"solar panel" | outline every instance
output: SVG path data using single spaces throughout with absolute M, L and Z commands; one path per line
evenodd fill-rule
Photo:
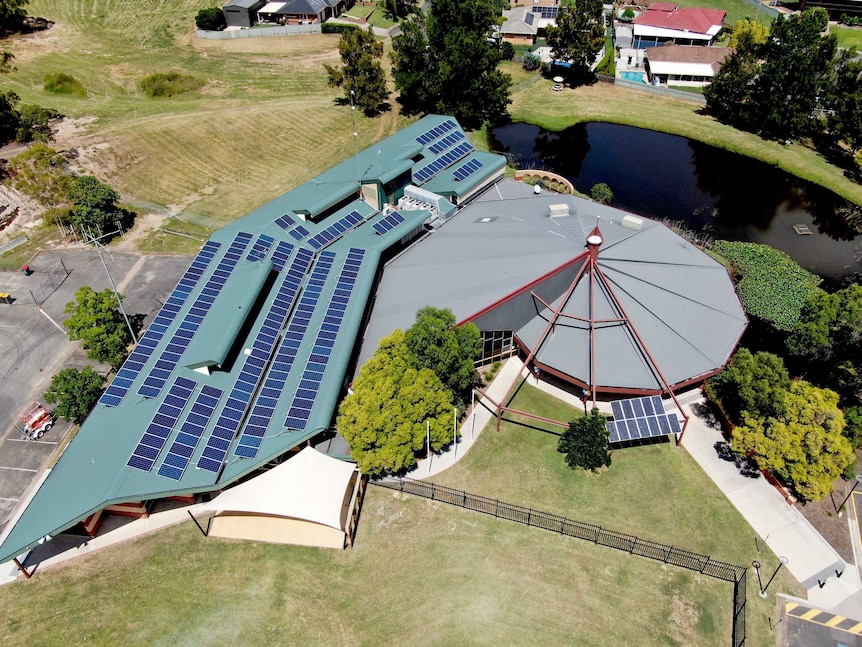
M 118 406 L 154 350 L 158 345 L 192 290 L 210 264 L 221 244 L 217 242 L 207 241 L 182 277 L 157 316 L 124 364 L 111 384 L 100 399 L 98 403 L 108 406 Z
M 283 427 L 299 431 L 305 430 L 321 381 L 330 357 L 330 350 L 323 345 L 325 331 L 321 328 L 314 343 L 313 350 L 300 381 L 305 387 L 296 391 Z M 352 247 L 349 251 L 338 280 L 339 285 L 343 285 L 348 299 L 353 289 L 365 251 Z M 342 322 L 344 311 L 343 303 L 332 301 L 324 314 L 324 322 L 336 328 L 335 333 Z
M 393 211 L 380 221 L 372 225 L 373 229 L 377 234 L 381 235 L 386 233 L 405 220 L 403 216 L 398 211 Z
M 254 262 L 264 259 L 268 252 L 274 242 L 274 238 L 263 234 L 261 234 L 253 246 L 247 257 L 247 260 Z
M 167 395 L 148 426 L 126 465 L 134 468 L 149 472 L 158 457 L 175 425 L 196 385 L 194 381 L 181 376 L 176 378 Z
M 227 250 L 200 294 L 192 305 L 178 330 L 162 352 L 160 359 L 162 366 L 152 368 L 138 391 L 139 395 L 149 398 L 156 397 L 160 392 L 200 325 L 215 299 L 225 284 L 251 239 L 253 235 L 243 232 L 239 232 Z M 190 334 L 180 334 L 181 330 L 186 330 Z
M 285 214 L 280 217 L 273 222 L 283 229 L 288 230 L 293 226 L 294 222 L 293 218 L 289 214 Z
M 606 424 L 609 432 L 609 442 L 615 443 L 663 436 L 673 433 L 680 433 L 681 429 L 677 415 L 673 413 L 665 413 L 663 402 L 660 396 L 648 396 L 646 397 L 610 402 L 614 420 Z
M 445 168 L 453 164 L 475 150 L 470 142 L 462 142 L 442 155 L 437 159 L 422 168 L 414 174 L 414 179 L 421 183 L 425 182 Z
M 437 126 L 425 132 L 416 138 L 415 140 L 424 146 L 438 138 L 449 131 L 455 128 L 457 124 L 452 120 L 446 120 Z
M 479 169 L 483 167 L 483 163 L 476 159 L 472 159 L 459 167 L 453 172 L 455 179 L 460 181 L 465 179 L 471 175 Z
M 298 241 L 306 237 L 310 233 L 304 226 L 300 225 L 293 229 L 289 233 L 292 237 Z
M 273 359 L 270 371 L 264 382 L 249 416 L 248 421 L 237 443 L 234 453 L 237 457 L 252 458 L 256 456 L 270 420 L 274 412 L 274 402 L 280 397 L 288 376 L 296 357 L 296 353 L 306 332 L 309 318 L 294 316 L 285 332 L 284 341 Z M 335 256 L 333 252 L 324 251 L 320 255 L 310 274 L 309 283 L 318 282 L 322 285 L 329 275 Z M 321 291 L 305 292 L 297 311 L 312 313 L 317 305 Z
M 533 6 L 532 9 L 532 13 L 539 14 L 542 19 L 555 19 L 557 16 L 559 7 L 555 6 Z
M 314 236 L 306 242 L 315 249 L 319 249 L 326 246 L 357 225 L 365 219 L 358 211 L 354 210 Z
M 280 241 L 276 246 L 276 248 L 272 256 L 273 267 L 277 272 L 281 272 L 288 260 L 294 248 L 292 244 L 282 241 Z
M 284 272 L 279 288 L 255 340 L 252 345 L 250 354 L 246 356 L 230 394 L 203 451 L 197 464 L 198 468 L 216 472 L 221 468 L 222 463 L 246 413 L 250 401 L 261 379 L 263 371 L 270 359 L 277 335 L 284 325 L 288 313 L 292 308 L 302 281 L 313 259 L 313 253 L 306 249 L 299 249 L 288 271 Z
M 210 419 L 223 392 L 219 389 L 206 385 L 198 395 L 186 420 L 181 427 L 162 464 L 158 470 L 158 474 L 175 480 L 181 479 Z
M 465 138 L 464 132 L 457 131 L 444 137 L 444 138 L 428 147 L 430 152 L 437 155 L 460 140 Z

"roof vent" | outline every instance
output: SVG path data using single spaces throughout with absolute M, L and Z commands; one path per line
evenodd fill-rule
M 549 217 L 554 218 L 568 216 L 569 214 L 569 205 L 564 203 L 559 204 L 553 204 L 549 205 L 548 209 L 548 213 Z
M 631 229 L 638 230 L 642 229 L 644 220 L 630 215 L 625 215 L 621 222 L 622 226 L 626 227 Z

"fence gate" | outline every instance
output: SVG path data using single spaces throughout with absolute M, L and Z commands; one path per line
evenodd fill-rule
M 44 277 L 37 288 L 29 290 L 30 295 L 33 300 L 35 305 L 40 306 L 45 302 L 50 295 L 60 287 L 67 277 L 69 273 L 61 259 L 44 273 Z

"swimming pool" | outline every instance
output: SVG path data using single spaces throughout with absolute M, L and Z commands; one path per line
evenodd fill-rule
M 622 71 L 618 73 L 621 79 L 632 82 L 646 83 L 646 77 L 644 72 Z

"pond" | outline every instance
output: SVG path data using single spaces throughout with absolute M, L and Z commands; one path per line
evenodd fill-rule
M 608 183 L 615 197 L 612 206 L 648 217 L 682 222 L 690 229 L 719 239 L 764 243 L 789 254 L 798 264 L 835 285 L 862 271 L 862 241 L 834 211 L 848 202 L 824 188 L 790 175 L 774 166 L 682 137 L 632 127 L 593 122 L 554 132 L 529 124 L 515 123 L 493 129 L 490 138 L 491 150 L 511 155 L 521 168 L 542 168 L 567 177 L 579 191 L 588 195 L 593 184 Z M 811 235 L 798 235 L 793 226 L 807 227 Z

